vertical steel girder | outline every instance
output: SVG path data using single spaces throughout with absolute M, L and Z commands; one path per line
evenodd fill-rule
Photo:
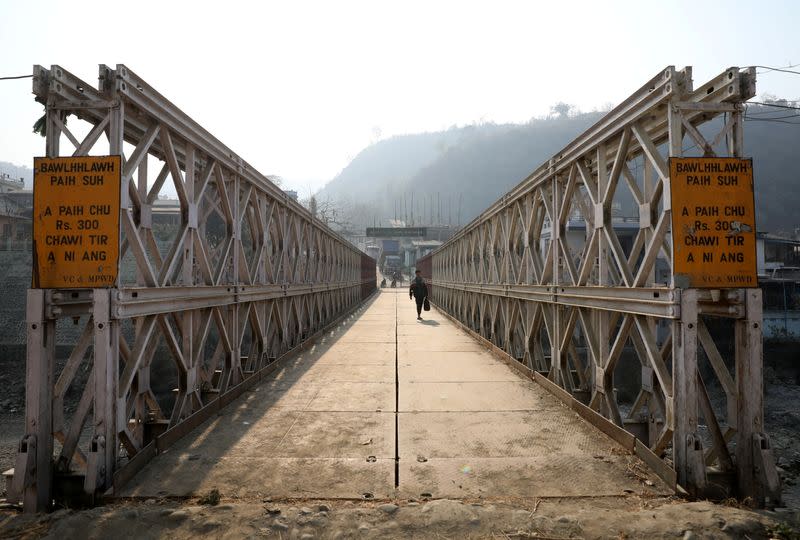
M 119 486 L 161 450 L 254 384 L 276 359 L 292 351 L 363 301 L 375 290 L 375 263 L 310 213 L 125 66 L 100 66 L 97 90 L 59 66 L 34 67 L 33 93 L 46 107 L 47 157 L 117 154 L 122 156 L 120 267 L 118 284 L 112 289 L 28 291 L 26 434 L 20 444 L 12 487 L 27 512 L 46 509 L 52 500 L 55 486 L 65 474 L 83 475 L 87 495 Z M 151 386 L 153 364 L 167 356 L 174 373 L 174 404 L 166 410 Z M 164 185 L 171 185 L 180 202 L 174 230 L 166 240 L 154 219 Z M 71 319 L 81 330 L 62 368 L 56 373 L 56 343 L 60 322 Z M 77 387 L 82 398 L 73 412 L 64 409 L 64 395 Z M 84 381 L 79 375 L 81 366 L 90 373 Z M 83 428 L 91 417 L 90 437 Z M 74 148 L 61 148 L 64 139 Z
M 703 155 L 742 157 L 742 103 L 755 94 L 755 70 L 730 68 L 697 89 L 693 88 L 691 69 L 666 68 L 509 192 L 418 265 L 431 280 L 433 301 L 446 313 L 614 423 L 637 434 L 656 460 L 663 459 L 665 477 L 695 495 L 710 494 L 710 475 L 736 477 L 739 497 L 751 497 L 761 504 L 774 504 L 781 497 L 763 421 L 760 289 L 714 291 L 678 288 L 673 278 L 669 157 L 685 155 L 685 139 Z M 734 319 L 735 373 L 730 372 L 707 326 L 718 318 Z M 630 406 L 620 407 L 614 376 L 640 379 L 638 395 Z M 638 219 L 626 221 L 615 217 L 613 204 L 623 191 L 638 210 Z M 713 385 L 723 390 L 727 406 L 725 411 L 714 410 L 706 387 Z M 722 129 L 708 140 L 697 127 L 723 115 Z M 623 248 L 618 232 L 626 227 L 635 231 L 630 244 Z M 698 352 L 703 351 L 711 370 L 698 370 Z M 623 363 L 623 352 L 635 360 Z

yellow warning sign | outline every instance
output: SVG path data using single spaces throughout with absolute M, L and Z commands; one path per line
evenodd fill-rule
M 95 157 L 34 158 L 33 252 L 34 256 L 32 288 L 96 288 L 111 287 L 116 284 L 118 268 L 121 166 L 120 155 Z
M 673 267 L 676 287 L 684 288 L 724 288 L 757 286 L 756 263 L 756 238 L 752 160 L 735 158 L 669 158 L 672 208 L 673 254 Z

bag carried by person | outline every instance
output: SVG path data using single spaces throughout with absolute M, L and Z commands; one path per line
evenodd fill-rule
M 431 308 L 430 303 L 427 297 L 424 300 L 423 307 L 424 311 L 430 311 Z

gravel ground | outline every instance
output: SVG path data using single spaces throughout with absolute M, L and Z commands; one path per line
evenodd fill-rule
M 690 503 L 674 498 L 642 498 L 638 496 L 570 499 L 490 500 L 317 501 L 226 500 L 223 493 L 221 500 L 207 496 L 205 505 L 199 500 L 182 501 L 166 500 L 123 501 L 82 511 L 60 510 L 52 514 L 35 516 L 0 511 L 0 538 L 165 538 L 186 539 L 200 537 L 226 538 L 327 539 L 363 538 L 432 538 L 436 539 L 491 538 L 543 538 L 552 539 L 585 538 L 615 539 L 626 538 L 670 539 L 729 538 L 790 538 L 800 530 L 789 515 L 749 510 L 703 502 Z
M 766 368 L 765 373 L 765 424 L 770 440 L 774 456 L 783 485 L 782 493 L 785 505 L 791 508 L 800 509 L 800 386 L 793 377 L 784 375 L 774 369 Z

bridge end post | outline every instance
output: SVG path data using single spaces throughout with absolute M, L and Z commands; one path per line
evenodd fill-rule
M 12 496 L 20 498 L 26 513 L 34 513 L 48 510 L 52 501 L 53 477 L 53 467 L 52 406 L 53 372 L 55 360 L 55 321 L 47 319 L 45 309 L 46 291 L 42 289 L 29 289 L 27 295 L 26 319 L 27 325 L 25 423 L 25 434 L 20 442 L 12 484 L 13 492 Z
M 110 305 L 112 289 L 93 289 L 93 308 L 92 321 L 94 325 L 94 362 L 92 380 L 94 387 L 94 434 L 90 444 L 84 487 L 87 494 L 92 495 L 111 486 L 119 450 L 116 411 L 119 356 L 118 323 L 111 319 Z
M 674 383 L 673 400 L 675 424 L 673 435 L 673 455 L 678 484 L 693 496 L 701 496 L 706 489 L 707 479 L 702 440 L 697 432 L 698 424 L 698 408 L 699 398 L 697 373 L 698 345 L 698 289 L 683 289 L 681 296 L 681 320 L 674 322 L 673 337 L 673 375 Z
M 735 356 L 738 403 L 736 418 L 738 441 L 736 448 L 737 486 L 740 498 L 750 498 L 759 508 L 779 505 L 781 501 L 780 484 L 771 450 L 768 435 L 764 432 L 763 403 L 764 390 L 763 367 L 762 293 L 761 289 L 744 289 L 745 318 L 735 321 Z

